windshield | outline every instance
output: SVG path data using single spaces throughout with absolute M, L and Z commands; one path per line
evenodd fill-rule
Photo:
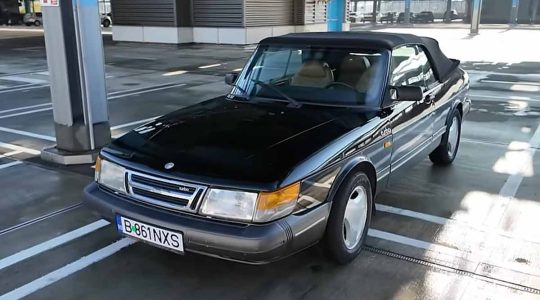
M 388 51 L 384 50 L 350 49 L 324 47 L 294 46 L 287 45 L 283 46 L 272 45 L 259 47 L 238 78 L 235 87 L 231 90 L 231 95 L 250 99 L 257 98 L 304 104 L 339 106 L 360 106 L 379 107 L 387 69 Z

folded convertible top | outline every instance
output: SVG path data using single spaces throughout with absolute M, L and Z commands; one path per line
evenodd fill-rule
M 368 32 L 316 32 L 294 33 L 281 36 L 266 38 L 259 43 L 263 45 L 279 44 L 325 46 L 354 47 L 372 49 L 387 49 L 391 50 L 397 47 L 410 44 L 417 44 L 422 45 L 427 54 L 434 70 L 435 75 L 439 81 L 444 82 L 459 65 L 460 61 L 447 58 L 441 50 L 438 43 L 435 39 L 408 34 L 394 33 Z

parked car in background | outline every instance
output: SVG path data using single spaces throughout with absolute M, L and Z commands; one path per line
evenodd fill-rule
M 422 11 L 422 12 L 415 14 L 412 20 L 412 22 L 417 23 L 433 23 L 434 21 L 434 15 L 432 11 Z
M 451 10 L 450 13 L 450 20 L 453 20 L 460 19 L 460 17 L 457 11 L 457 10 L 452 9 L 454 10 Z M 445 12 L 443 18 L 445 20 L 447 19 L 448 13 L 449 12 Z
M 372 13 L 366 13 L 362 16 L 361 21 L 362 23 L 371 22 L 378 22 L 381 16 L 379 13 L 374 14 Z
M 356 23 L 358 19 L 358 13 L 356 12 L 350 12 L 349 15 L 349 21 L 352 23 Z
M 30 25 L 40 26 L 43 24 L 42 13 L 40 12 L 36 12 L 38 13 L 26 13 L 23 18 L 23 21 L 26 26 L 32 26 Z
M 383 23 L 394 23 L 396 19 L 396 12 L 389 12 L 385 14 L 380 18 L 380 22 Z
M 111 26 L 112 22 L 112 14 L 110 13 L 106 13 L 108 14 L 102 14 L 101 17 L 101 23 L 103 27 L 107 28 Z
M 405 14 L 406 13 L 403 12 L 399 13 L 399 14 L 397 18 L 397 23 L 403 23 L 405 20 Z M 409 21 L 412 22 L 413 22 L 414 16 L 413 12 L 409 13 Z
M 375 207 L 374 198 L 389 185 L 409 175 L 410 168 L 428 156 L 435 165 L 446 166 L 454 162 L 459 146 L 462 120 L 470 110 L 469 77 L 459 66 L 460 62 L 446 57 L 435 39 L 405 34 L 370 32 L 313 32 L 271 37 L 262 40 L 241 73 L 228 73 L 224 81 L 233 87 L 227 94 L 192 105 L 160 117 L 131 131 L 102 149 L 95 167 L 95 180 L 84 189 L 84 202 L 111 222 L 119 233 L 180 254 L 195 253 L 253 264 L 268 263 L 288 256 L 319 243 L 336 262 L 345 263 L 352 261 L 362 250 Z

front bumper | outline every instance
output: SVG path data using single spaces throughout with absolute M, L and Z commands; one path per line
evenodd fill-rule
M 103 190 L 95 182 L 88 185 L 84 190 L 83 200 L 86 204 L 106 219 L 114 223 L 115 215 L 119 214 L 146 223 L 183 233 L 185 251 L 219 257 L 225 259 L 254 264 L 265 264 L 286 257 L 314 244 L 320 240 L 324 233 L 330 209 L 330 204 L 326 203 L 300 215 L 293 215 L 265 224 L 234 224 L 194 215 L 169 211 L 146 205 L 127 198 L 122 197 Z

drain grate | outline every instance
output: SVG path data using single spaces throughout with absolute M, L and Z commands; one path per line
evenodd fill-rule
M 499 279 L 494 278 L 487 276 L 468 271 L 447 266 L 441 264 L 428 261 L 404 255 L 390 251 L 382 249 L 369 246 L 362 246 L 365 250 L 373 253 L 386 256 L 397 259 L 402 260 L 421 265 L 437 270 L 441 270 L 464 276 L 467 276 L 474 279 L 480 280 L 498 285 L 521 291 L 540 295 L 540 290 L 532 287 L 522 285 Z

